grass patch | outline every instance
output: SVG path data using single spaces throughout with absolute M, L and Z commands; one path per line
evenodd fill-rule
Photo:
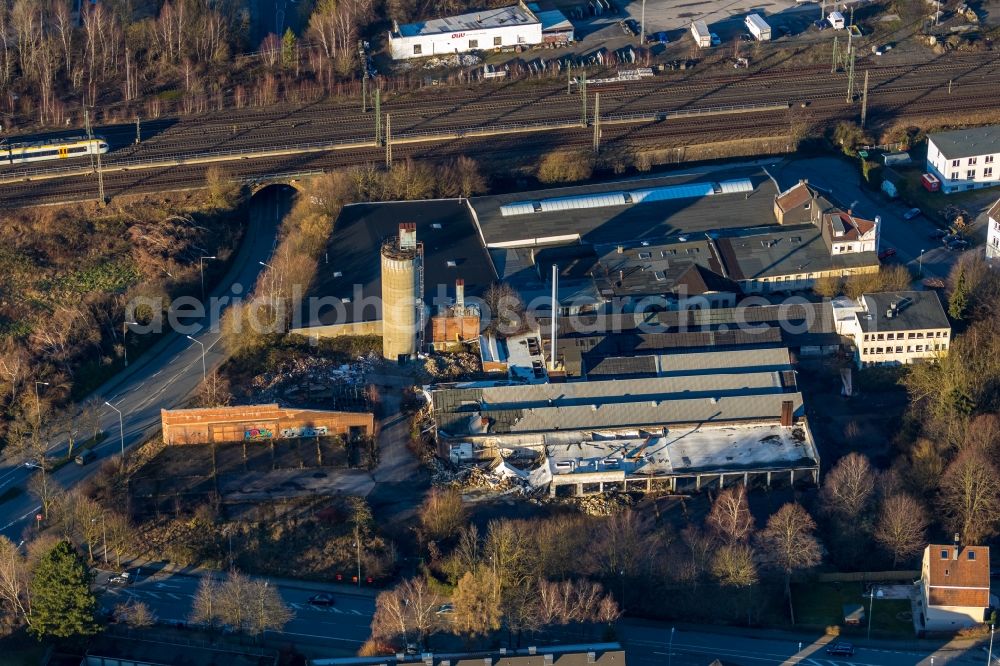
M 842 636 L 862 636 L 867 634 L 868 611 L 870 600 L 864 593 L 864 585 L 859 582 L 827 583 L 812 582 L 793 585 L 792 591 L 797 625 L 819 627 L 840 626 Z M 872 634 L 887 636 L 913 636 L 913 627 L 910 601 L 896 599 L 880 600 L 876 598 L 871 619 Z M 845 604 L 860 604 L 864 606 L 866 615 L 860 626 L 845 626 L 843 622 L 843 608 Z

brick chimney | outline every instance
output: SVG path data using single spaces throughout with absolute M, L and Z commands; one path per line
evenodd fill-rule
M 458 278 L 455 283 L 456 292 L 455 303 L 455 307 L 456 311 L 460 312 L 464 310 L 465 302 L 464 279 Z
M 793 401 L 787 400 L 782 402 L 781 411 L 781 418 L 780 422 L 781 426 L 788 427 L 792 426 L 793 422 Z
M 399 244 L 400 248 L 416 248 L 417 243 L 416 234 L 416 223 L 410 222 L 405 222 L 399 224 Z

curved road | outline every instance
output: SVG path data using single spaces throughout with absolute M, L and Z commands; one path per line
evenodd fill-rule
M 70 463 L 51 475 L 63 487 L 68 489 L 95 473 L 103 460 L 145 440 L 160 427 L 160 409 L 181 406 L 202 380 L 202 347 L 185 337 L 187 331 L 169 333 L 127 369 L 99 388 L 96 394 L 102 404 L 106 400 L 122 412 L 123 430 L 119 428 L 119 414 L 105 406 L 99 425 L 108 435 L 107 439 L 94 448 L 98 459 L 83 467 Z M 279 222 L 289 210 L 293 194 L 291 188 L 267 188 L 256 195 L 250 203 L 248 226 L 243 243 L 229 272 L 210 296 L 244 294 L 250 290 L 262 269 L 260 263 L 268 261 L 274 248 Z M 0 505 L 0 533 L 18 542 L 40 508 L 38 500 L 26 491 Z M 205 366 L 210 371 L 223 363 L 228 356 L 220 341 L 219 325 L 203 319 L 191 325 L 190 335 L 205 346 Z M 0 466 L 0 494 L 15 486 L 25 489 L 30 478 L 37 471 L 5 460 Z M 58 457 L 66 454 L 66 442 L 61 441 L 50 446 L 49 457 Z

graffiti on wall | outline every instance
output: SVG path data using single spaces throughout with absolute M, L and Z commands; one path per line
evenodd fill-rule
M 296 427 L 284 428 L 280 431 L 283 438 L 308 437 L 316 437 L 325 436 L 329 433 L 327 426 L 304 426 L 300 427 Z
M 274 438 L 274 434 L 271 429 L 264 427 L 249 427 L 244 429 L 244 440 L 251 441 L 268 440 Z

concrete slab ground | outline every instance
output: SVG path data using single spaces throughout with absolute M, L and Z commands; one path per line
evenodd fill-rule
M 687 29 L 693 20 L 703 20 L 710 24 L 735 20 L 741 23 L 748 13 L 761 13 L 766 17 L 787 12 L 806 12 L 815 13 L 814 21 L 818 17 L 820 9 L 818 4 L 814 2 L 799 3 L 794 0 L 732 0 L 721 2 L 710 0 L 646 0 L 645 5 L 646 33 L 676 29 Z M 642 7 L 642 0 L 632 0 L 626 4 L 619 2 L 625 12 L 637 21 L 641 21 Z

